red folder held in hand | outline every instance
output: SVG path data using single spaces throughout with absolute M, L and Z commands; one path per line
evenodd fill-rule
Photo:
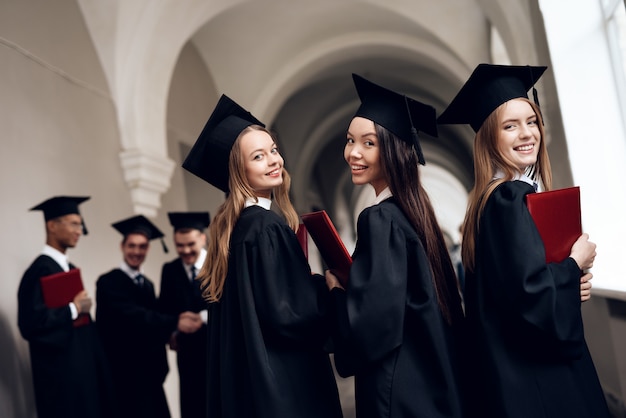
M 526 199 L 527 207 L 536 225 L 543 242 L 546 254 L 546 262 L 560 262 L 569 256 L 573 244 L 582 234 L 580 198 L 580 187 L 571 187 L 545 192 L 527 194 Z
M 306 258 L 308 259 L 308 235 L 307 230 L 305 225 L 301 223 L 299 226 L 297 233 L 296 232 L 297 239 L 303 251 Z
M 56 308 L 66 306 L 71 302 L 78 293 L 84 289 L 80 272 L 80 269 L 72 269 L 67 272 L 62 272 L 42 277 L 40 279 L 44 302 L 48 308 Z M 87 314 L 80 314 L 77 319 L 73 321 L 73 325 L 76 327 L 90 323 L 90 316 Z
M 329 270 L 335 274 L 344 288 L 346 287 L 352 260 L 336 229 L 326 212 L 322 210 L 301 215 L 302 220 L 319 251 Z

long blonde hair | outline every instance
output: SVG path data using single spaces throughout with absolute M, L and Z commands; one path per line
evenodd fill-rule
M 479 221 L 489 197 L 500 184 L 512 180 L 519 174 L 519 170 L 514 163 L 499 151 L 498 143 L 500 126 L 500 118 L 504 107 L 509 102 L 505 102 L 489 115 L 476 134 L 474 142 L 474 186 L 469 195 L 468 206 L 462 228 L 462 256 L 464 268 L 468 271 L 473 271 L 475 266 L 475 258 L 476 242 L 480 225 Z M 540 141 L 537 159 L 536 163 L 528 168 L 526 174 L 532 179 L 542 184 L 544 190 L 550 190 L 552 186 L 552 179 L 551 168 L 545 138 L 542 115 L 537 105 L 526 98 L 518 98 L 530 104 L 537 118 L 537 124 L 540 135 Z M 504 177 L 493 180 L 497 172 L 503 173 Z
M 230 239 L 235 225 L 244 207 L 247 198 L 257 198 L 248 181 L 245 172 L 245 163 L 240 147 L 241 138 L 247 133 L 253 131 L 262 131 L 268 134 L 276 141 L 274 135 L 268 130 L 258 125 L 250 125 L 241 132 L 233 145 L 229 158 L 229 192 L 224 203 L 220 206 L 208 230 L 208 243 L 206 260 L 197 278 L 201 283 L 204 298 L 210 302 L 220 301 L 228 269 L 228 264 L 230 245 Z M 288 173 L 283 167 L 283 183 L 273 190 L 273 201 L 283 215 L 290 228 L 296 232 L 299 224 L 298 216 L 289 198 L 289 190 L 291 181 Z

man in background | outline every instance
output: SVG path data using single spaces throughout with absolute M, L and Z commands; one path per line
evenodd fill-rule
M 115 400 L 107 364 L 98 336 L 90 315 L 92 301 L 85 290 L 76 290 L 76 286 L 68 286 L 72 278 L 61 273 L 72 271 L 82 289 L 79 272 L 69 261 L 66 253 L 69 248 L 74 248 L 82 234 L 87 234 L 78 206 L 90 197 L 56 196 L 30 209 L 44 212 L 46 233 L 46 243 L 41 254 L 36 258 L 23 275 L 18 292 L 18 324 L 21 334 L 29 343 L 36 407 L 39 418 L 54 417 L 74 418 L 85 417 L 101 418 L 117 416 Z M 50 280 L 52 275 L 56 276 L 54 288 L 46 288 L 45 295 L 41 282 Z M 62 304 L 52 303 L 53 292 L 60 297 Z
M 180 386 L 180 405 L 182 418 L 207 418 L 206 397 L 207 338 L 207 304 L 202 296 L 199 281 L 195 279 L 202 266 L 206 257 L 206 237 L 205 230 L 210 222 L 209 212 L 171 212 L 167 214 L 174 231 L 174 243 L 179 257 L 172 261 L 164 264 L 162 269 L 159 301 L 162 311 L 172 315 L 178 315 L 187 310 L 201 315 L 203 324 L 195 333 L 186 333 L 174 332 L 170 340 L 170 348 L 176 351 Z
M 190 312 L 185 312 L 179 315 L 171 315 L 159 312 L 153 284 L 142 272 L 142 265 L 148 252 L 150 240 L 164 237 L 161 231 L 144 216 L 139 215 L 121 221 L 112 225 L 123 237 L 121 248 L 123 260 L 120 266 L 103 275 L 98 279 L 96 293 L 98 327 L 111 367 L 114 383 L 123 409 L 120 417 L 134 418 L 138 417 L 169 418 L 170 414 L 163 386 L 164 381 L 169 370 L 166 355 L 165 344 L 175 330 L 182 332 L 196 332 L 202 323 L 198 314 Z

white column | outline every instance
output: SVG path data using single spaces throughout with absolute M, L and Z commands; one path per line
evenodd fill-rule
M 560 105 L 575 184 L 581 186 L 581 196 L 583 229 L 598 246 L 598 254 L 592 271 L 594 275 L 594 288 L 610 289 L 626 292 L 626 274 L 623 269 L 626 256 L 626 134 L 623 116 L 626 110 L 620 107 L 614 73 L 599 0 L 576 0 L 570 3 L 559 0 L 538 0 L 543 14 L 552 64 L 551 70 L 555 76 Z M 560 157 L 552 154 L 553 159 Z

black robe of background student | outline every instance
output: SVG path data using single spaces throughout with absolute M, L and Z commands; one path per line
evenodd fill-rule
M 461 375 L 458 352 L 462 330 L 449 326 L 440 311 L 427 256 L 419 237 L 392 197 L 364 210 L 359 216 L 357 227 L 358 238 L 346 291 L 334 289 L 332 293 L 335 301 L 338 328 L 335 349 L 335 364 L 341 376 L 355 376 L 355 397 L 356 415 L 360 418 L 420 417 L 429 418 L 463 416 L 463 403 L 461 399 Z M 456 290 L 456 279 L 452 274 L 449 278 L 449 286 Z M 456 316 L 461 317 L 460 297 L 457 297 Z
M 551 417 L 586 418 L 608 417 L 608 410 L 584 336 L 580 296 L 580 271 L 573 258 L 567 258 L 561 262 L 546 264 L 543 244 L 525 203 L 525 195 L 534 192 L 533 187 L 523 181 L 509 181 L 499 186 L 490 197 L 480 220 L 476 249 L 476 263 L 475 274 L 468 274 L 466 282 L 466 310 L 469 327 L 468 349 L 470 362 L 475 368 L 472 400 L 476 401 L 475 416 L 500 418 L 517 417 L 547 418 Z
M 191 334 L 177 333 L 176 337 L 177 347 L 177 361 L 180 385 L 181 418 L 206 418 L 206 389 L 207 367 L 207 327 L 204 323 L 197 332 Z M 180 257 L 163 265 L 161 277 L 159 304 L 163 312 L 176 316 L 185 311 L 199 312 L 208 309 L 208 305 L 202 297 L 199 280 L 190 280 Z
M 167 361 L 165 345 L 177 325 L 178 317 L 159 312 L 152 282 L 146 278 L 142 287 L 138 285 L 125 273 L 119 269 L 115 269 L 99 277 L 96 286 L 96 301 L 97 305 L 96 316 L 98 328 L 111 368 L 114 383 L 122 409 L 121 417 L 135 418 L 139 417 L 162 418 L 169 418 L 170 414 L 163 386 L 165 378 L 169 370 Z
M 38 418 L 108 417 L 117 416 L 116 403 L 107 363 L 94 323 L 74 328 L 69 306 L 51 309 L 45 306 L 40 283 L 41 277 L 56 273 L 63 272 L 63 268 L 48 255 L 39 255 L 25 272 L 19 287 L 18 296 L 18 323 L 21 334 L 29 342 L 31 363 Z
M 295 234 L 277 214 L 257 206 L 252 206 L 243 210 L 231 237 L 229 265 L 222 297 L 219 302 L 211 304 L 209 327 L 209 356 L 208 407 L 212 417 L 245 418 L 255 417 L 278 418 L 333 418 L 342 416 L 335 379 L 329 357 L 323 348 L 329 334 L 327 317 L 328 291 L 322 276 L 312 274 Z

